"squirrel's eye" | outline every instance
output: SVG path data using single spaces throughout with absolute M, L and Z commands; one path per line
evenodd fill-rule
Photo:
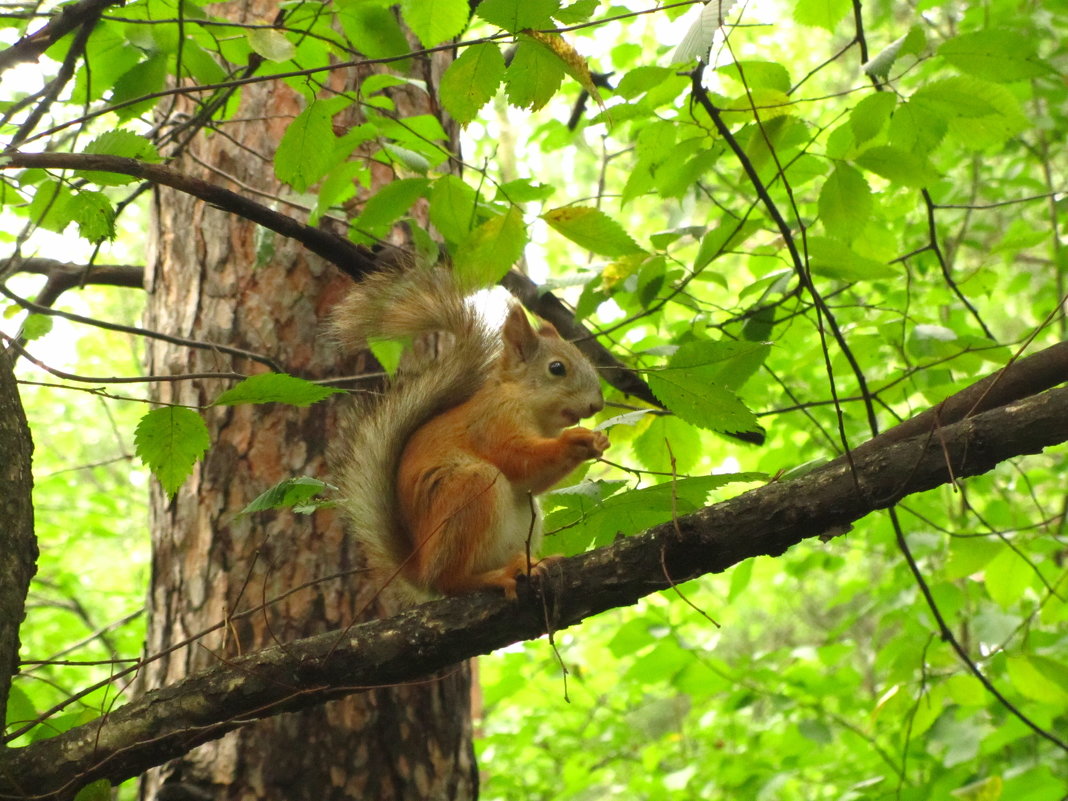
M 562 361 L 558 361 L 549 362 L 548 369 L 551 374 L 555 376 L 563 376 L 567 373 L 566 367 Z

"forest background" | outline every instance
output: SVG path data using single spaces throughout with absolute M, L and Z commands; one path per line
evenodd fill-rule
M 1068 798 L 1068 256 L 1064 244 L 1068 157 L 1068 9 L 1057 3 L 801 1 L 655 4 L 561 0 L 301 1 L 275 6 L 100 0 L 56 6 L 5 5 L 1 19 L 4 342 L 33 437 L 33 526 L 22 544 L 6 540 L 4 610 L 21 626 L 21 663 L 9 687 L 0 797 L 105 797 L 125 779 L 185 752 L 179 747 L 153 757 L 149 727 L 108 756 L 106 738 L 33 787 L 16 780 L 52 753 L 34 748 L 94 735 L 115 710 L 177 677 L 163 669 L 143 686 L 131 683 L 130 665 L 163 649 L 158 615 L 165 581 L 160 517 L 207 496 L 204 483 L 225 436 L 215 428 L 219 410 L 271 403 L 282 418 L 326 398 L 346 370 L 298 369 L 273 344 L 288 337 L 330 351 L 321 328 L 267 324 L 225 346 L 179 329 L 168 346 L 208 353 L 226 368 L 158 378 L 167 362 L 144 291 L 195 234 L 164 214 L 177 193 L 254 225 L 223 236 L 248 259 L 231 265 L 268 286 L 289 237 L 314 254 L 303 258 L 341 279 L 310 299 L 312 318 L 324 321 L 350 276 L 375 267 L 372 246 L 403 241 L 425 260 L 444 248 L 471 287 L 500 283 L 580 340 L 605 374 L 612 445 L 604 460 L 546 499 L 548 551 L 587 555 L 567 567 L 556 619 L 526 595 L 523 615 L 496 598 L 443 607 L 469 615 L 442 636 L 442 651 L 419 650 L 413 673 L 383 673 L 374 684 L 409 680 L 480 652 L 474 737 L 484 798 Z M 221 502 L 219 516 L 263 555 L 283 536 L 296 553 L 333 524 L 329 469 L 243 482 Z M 293 591 L 255 573 L 255 558 L 231 560 L 227 571 L 249 596 L 232 595 L 214 621 L 233 626 L 241 598 Z M 299 633 L 274 629 L 255 642 L 305 654 L 297 636 L 349 630 L 354 616 Z M 227 708 L 211 738 L 285 706 Z M 359 680 L 320 678 L 308 704 L 354 692 Z M 268 429 L 259 448 L 299 450 L 301 431 Z M 203 297 L 172 305 L 179 318 L 219 314 Z M 203 645 L 206 661 L 185 668 L 229 667 L 238 654 Z M 27 567 L 11 566 L 33 538 L 41 551 L 26 595 Z M 16 500 L 17 449 L 6 451 L 5 504 Z M 249 111 L 256 86 L 281 93 L 256 113 Z M 238 154 L 214 159 L 195 149 L 230 143 Z M 270 144 L 251 144 L 240 125 L 260 126 Z M 507 270 L 519 261 L 539 292 Z M 246 376 L 290 372 L 312 382 Z M 0 663 L 12 665 L 10 622 Z M 553 629 L 552 638 L 501 647 Z

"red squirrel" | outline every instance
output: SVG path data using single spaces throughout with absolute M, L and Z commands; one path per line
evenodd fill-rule
M 334 337 L 346 348 L 362 347 L 374 339 L 406 339 L 416 346 L 383 392 L 357 402 L 338 448 L 341 507 L 380 578 L 402 584 L 397 595 L 406 601 L 466 593 L 487 587 L 501 588 L 508 599 L 516 598 L 516 576 L 540 565 L 527 560 L 541 542 L 541 519 L 533 496 L 546 491 L 584 461 L 599 457 L 609 445 L 607 435 L 574 424 L 604 408 L 599 380 L 593 365 L 547 321 L 534 328 L 518 305 L 512 303 L 499 333 L 490 327 L 444 268 L 380 271 L 358 283 L 333 314 Z

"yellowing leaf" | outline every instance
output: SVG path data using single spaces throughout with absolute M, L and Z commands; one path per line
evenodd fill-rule
M 575 50 L 573 46 L 561 36 L 556 34 L 545 34 L 538 31 L 528 29 L 522 33 L 548 50 L 560 60 L 566 72 L 578 81 L 600 107 L 604 107 L 598 88 L 594 83 L 586 59 Z
M 642 253 L 642 249 L 618 223 L 600 210 L 592 207 L 569 206 L 549 210 L 540 216 L 552 227 L 567 238 L 586 249 L 603 256 L 617 258 L 630 254 Z

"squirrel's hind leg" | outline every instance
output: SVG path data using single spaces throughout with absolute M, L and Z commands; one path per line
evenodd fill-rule
M 519 555 L 500 567 L 485 571 L 485 566 L 501 559 L 487 550 L 497 541 L 496 530 L 501 524 L 498 513 L 502 493 L 508 490 L 507 479 L 489 463 L 476 463 L 440 465 L 425 472 L 417 481 L 417 491 L 411 493 L 411 500 L 419 499 L 418 509 L 408 505 L 408 524 L 414 547 L 407 572 L 411 582 L 447 595 L 457 595 L 487 587 L 500 587 L 508 597 L 515 598 L 515 573 L 525 569 L 525 558 L 520 566 Z

